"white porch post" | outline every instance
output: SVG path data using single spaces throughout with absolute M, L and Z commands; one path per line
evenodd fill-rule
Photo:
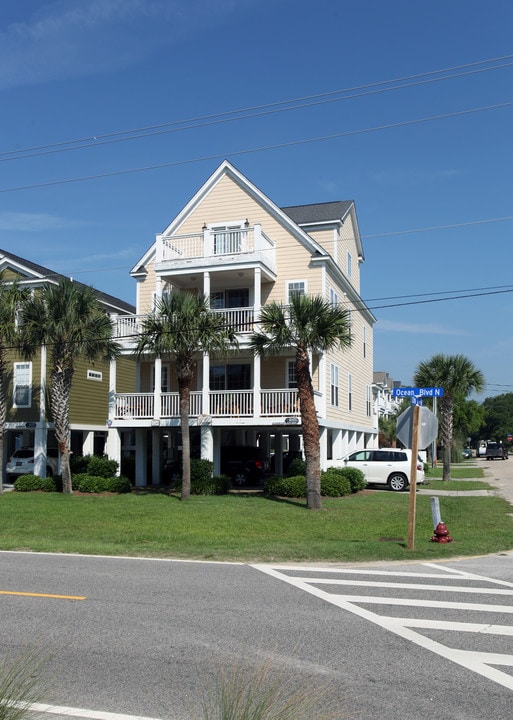
M 254 400 L 253 417 L 258 420 L 261 416 L 261 359 L 259 355 L 255 354 L 253 364 L 253 394 Z M 260 319 L 261 303 L 261 272 L 260 268 L 255 268 L 254 275 L 254 319 L 255 323 Z
M 117 475 L 119 475 L 121 470 L 121 435 L 118 429 L 114 428 L 109 428 L 107 433 L 106 446 L 106 453 L 109 458 L 116 461 L 118 464 L 118 468 Z M 93 437 L 94 442 L 94 433 L 90 433 Z
M 152 486 L 160 485 L 162 460 L 162 440 L 160 427 L 152 427 Z
M 328 464 L 327 459 L 327 429 L 324 427 L 320 427 L 319 430 L 320 454 L 320 462 L 321 470 L 326 470 Z
M 211 425 L 202 425 L 200 429 L 201 437 L 201 458 L 206 460 L 213 461 L 214 459 L 214 452 L 213 431 Z
M 136 440 L 136 452 L 135 456 L 136 460 L 135 475 L 136 475 L 135 484 L 137 486 L 143 486 L 147 485 L 147 467 L 146 463 L 147 447 L 147 437 L 145 428 L 137 428 L 135 432 Z
M 109 384 L 108 407 L 108 414 L 107 423 L 110 428 L 109 422 L 111 423 L 115 420 L 116 406 L 116 394 L 117 372 L 117 363 L 115 359 L 110 361 L 109 370 Z
M 161 393 L 162 371 L 162 361 L 160 357 L 156 357 L 154 364 L 154 404 L 153 415 L 154 419 L 160 420 L 161 414 Z
M 82 451 L 83 455 L 94 455 L 94 431 L 84 431 L 83 434 Z

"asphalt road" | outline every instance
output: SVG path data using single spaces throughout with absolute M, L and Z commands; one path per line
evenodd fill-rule
M 324 707 L 326 691 L 337 709 L 335 717 L 357 720 L 423 720 L 430 718 L 463 720 L 511 720 L 513 703 L 513 566 L 513 554 L 435 564 L 383 564 L 309 568 L 298 566 L 286 569 L 241 565 L 1 552 L 0 557 L 0 618 L 1 656 L 11 656 L 36 641 L 56 653 L 47 668 L 51 684 L 45 700 L 52 705 L 86 709 L 86 717 L 106 719 L 104 712 L 174 720 L 199 720 L 201 694 L 222 670 L 245 667 L 258 668 L 270 661 L 273 676 L 309 689 Z

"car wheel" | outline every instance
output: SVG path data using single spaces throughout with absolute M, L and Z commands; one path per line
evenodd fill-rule
M 46 476 L 48 477 L 52 477 L 53 475 L 53 471 L 51 467 L 49 466 L 47 466 L 46 469 Z
M 407 478 L 401 473 L 393 473 L 388 479 L 388 485 L 391 490 L 398 492 L 405 490 L 407 488 L 408 484 Z
M 244 485 L 246 482 L 246 476 L 244 472 L 240 471 L 235 474 L 234 479 L 234 483 L 237 485 Z

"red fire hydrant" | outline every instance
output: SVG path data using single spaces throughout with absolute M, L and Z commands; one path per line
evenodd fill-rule
M 431 539 L 432 542 L 444 543 L 445 544 L 450 542 L 454 539 L 450 535 L 445 523 L 441 522 L 435 527 L 434 534 Z

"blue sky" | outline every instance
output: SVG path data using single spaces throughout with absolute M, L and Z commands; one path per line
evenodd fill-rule
M 224 157 L 281 206 L 354 198 L 366 257 L 362 269 L 362 296 L 376 316 L 374 367 L 409 385 L 418 363 L 439 352 L 466 355 L 484 373 L 487 385 L 482 397 L 513 391 L 513 281 L 511 276 L 513 115 L 513 4 L 508 0 L 431 0 L 426 4 L 407 0 L 346 2 L 339 0 L 17 0 L 0 8 L 0 247 L 135 303 L 135 284 L 127 273 Z

